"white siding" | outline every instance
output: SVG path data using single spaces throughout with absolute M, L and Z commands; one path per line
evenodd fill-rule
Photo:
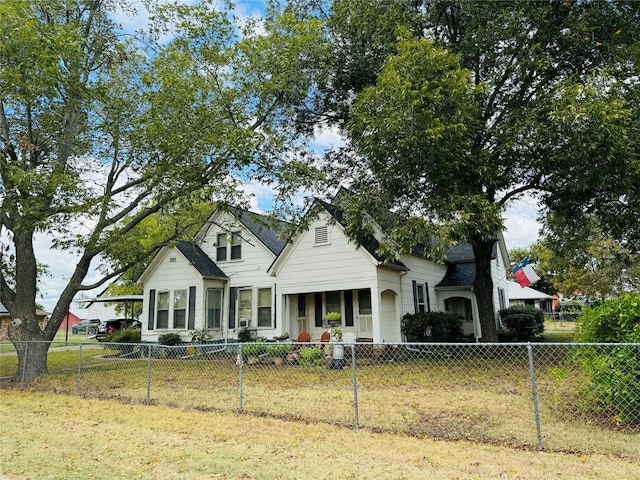
M 355 245 L 349 242 L 341 227 L 337 224 L 327 224 L 328 217 L 324 216 L 317 221 L 312 223 L 308 231 L 302 233 L 287 250 L 286 255 L 279 264 L 276 269 L 279 294 L 344 290 L 359 288 L 375 288 L 377 282 L 376 263 L 364 248 L 357 249 Z M 328 225 L 329 243 L 321 245 L 315 245 L 315 227 Z
M 216 220 L 217 224 L 224 225 L 231 231 L 242 231 L 242 260 L 216 261 L 216 251 L 215 244 L 217 240 L 217 235 L 226 231 L 218 225 L 213 224 L 206 233 L 200 247 L 224 272 L 230 279 L 230 286 L 273 286 L 275 281 L 267 272 L 275 257 L 260 241 L 229 214 L 225 214 Z
M 414 256 L 404 255 L 399 259 L 410 269 L 406 276 L 402 277 L 402 315 L 409 313 L 415 313 L 412 281 L 416 281 L 423 284 L 428 282 L 428 294 L 432 311 L 444 311 L 444 301 L 438 299 L 435 287 L 443 278 L 446 273 L 446 266 L 438 264 L 425 258 L 421 258 Z
M 142 341 L 156 341 L 158 336 L 169 331 L 181 334 L 184 340 L 189 340 L 187 329 L 175 330 L 171 329 L 171 309 L 168 329 L 160 329 L 148 330 L 149 302 L 149 293 L 152 289 L 156 291 L 156 299 L 159 292 L 187 289 L 192 286 L 196 286 L 196 308 L 195 329 L 201 329 L 203 322 L 203 316 L 199 306 L 203 304 L 203 282 L 201 277 L 195 269 L 175 247 L 167 251 L 156 265 L 153 274 L 148 277 L 144 285 L 144 295 L 143 310 L 141 318 L 142 326 Z M 157 320 L 155 314 L 153 319 Z
M 253 289 L 253 296 L 254 322 L 256 321 L 257 309 L 257 291 L 261 288 L 272 288 L 272 316 L 276 308 L 273 301 L 276 279 L 268 274 L 268 269 L 276 256 L 256 237 L 230 214 L 225 213 L 218 216 L 204 235 L 200 247 L 229 278 L 228 287 L 245 287 Z M 241 260 L 216 261 L 216 249 L 217 235 L 221 233 L 234 232 L 240 230 L 242 237 Z M 275 320 L 276 328 L 262 328 L 258 329 L 258 335 L 270 338 L 282 333 L 282 324 L 280 312 L 275 312 Z M 229 292 L 227 287 L 224 295 L 223 302 L 224 310 L 223 319 L 225 327 L 228 327 L 229 311 Z M 235 338 L 235 332 L 231 332 L 229 336 Z M 235 330 L 238 330 L 237 317 Z

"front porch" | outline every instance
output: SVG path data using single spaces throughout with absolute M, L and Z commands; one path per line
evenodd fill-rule
M 379 293 L 372 288 L 354 288 L 356 289 L 326 291 L 320 292 L 302 292 L 283 294 L 278 299 L 282 305 L 284 328 L 294 340 L 301 332 L 308 332 L 312 341 L 320 341 L 322 334 L 332 328 L 340 328 L 344 334 L 351 332 L 359 342 L 372 342 L 381 337 L 381 332 L 385 330 L 392 330 L 394 323 L 397 327 L 399 339 L 399 314 L 397 310 L 396 293 L 387 291 Z M 339 314 L 339 320 L 333 320 L 337 314 Z

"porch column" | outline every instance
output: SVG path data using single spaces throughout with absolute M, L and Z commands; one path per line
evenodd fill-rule
M 289 320 L 290 313 L 287 307 L 286 295 L 279 293 L 276 288 L 275 300 L 274 298 L 275 308 L 275 319 L 276 331 L 278 331 L 282 334 L 287 331 L 291 336 L 294 333 L 290 331 L 290 318 Z
M 382 339 L 381 318 L 381 292 L 378 284 L 371 286 L 372 317 L 373 331 L 373 343 L 381 343 Z

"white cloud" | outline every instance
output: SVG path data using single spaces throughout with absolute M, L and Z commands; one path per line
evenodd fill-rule
M 249 197 L 250 210 L 260 213 L 266 212 L 272 204 L 276 193 L 273 187 L 268 185 L 256 183 L 247 183 L 243 185 L 243 190 Z
M 329 149 L 342 147 L 345 143 L 337 128 L 325 128 L 316 132 L 315 138 L 311 142 L 312 146 L 321 151 Z
M 539 207 L 535 198 L 528 196 L 514 202 L 505 212 L 505 228 L 504 237 L 508 249 L 517 248 L 527 248 L 538 240 L 541 225 L 538 221 L 539 211 Z

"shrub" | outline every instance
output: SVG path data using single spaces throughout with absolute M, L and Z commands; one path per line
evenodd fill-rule
M 247 343 L 256 341 L 256 332 L 248 327 L 243 327 L 238 331 L 238 335 L 237 335 L 239 343 Z
M 105 342 L 122 343 L 139 343 L 141 340 L 141 331 L 136 329 L 125 329 L 116 331 L 105 336 Z
M 283 357 L 293 349 L 292 344 L 285 344 L 270 342 L 266 342 L 264 338 L 260 338 L 254 343 L 249 343 L 242 346 L 242 351 L 244 355 L 249 355 L 258 356 L 263 355 L 271 357 Z
M 530 341 L 534 340 L 536 335 L 542 334 L 544 330 L 544 315 L 542 311 L 536 308 L 529 306 L 515 306 L 500 311 L 500 317 L 501 323 L 505 330 L 509 332 L 514 341 Z
M 315 346 L 313 347 L 305 347 L 300 350 L 299 355 L 299 364 L 303 366 L 316 366 L 323 365 L 323 361 L 324 355 L 320 347 Z
M 195 330 L 192 335 L 191 342 L 194 344 L 206 344 L 210 342 L 212 338 L 212 337 L 208 330 L 204 329 L 198 329 L 200 330 Z
M 590 381 L 588 386 L 581 392 L 582 402 L 581 406 L 585 409 L 608 414 L 617 422 L 628 424 L 640 424 L 640 418 L 637 413 L 640 409 L 640 356 L 637 346 L 623 345 L 613 347 L 582 346 L 576 354 L 576 359 L 582 366 Z M 580 317 L 577 337 L 580 342 L 605 343 L 640 343 L 640 293 L 630 293 L 613 300 L 607 300 L 597 307 L 588 310 Z
M 158 343 L 161 345 L 173 346 L 177 345 L 182 342 L 181 336 L 179 334 L 175 333 L 166 333 L 161 335 L 160 335 L 158 339 Z
M 586 310 L 579 319 L 578 325 L 577 340 L 584 343 L 589 342 L 599 343 L 626 342 L 636 343 L 640 342 L 640 293 L 630 293 L 615 299 L 605 301 L 599 306 Z
M 140 343 L 141 339 L 141 331 L 136 329 L 127 329 L 119 330 L 105 336 L 104 341 L 108 343 L 110 349 L 119 351 L 123 353 L 131 353 L 135 347 L 130 344 Z
M 454 342 L 463 339 L 463 326 L 464 316 L 448 312 L 423 312 L 415 314 L 405 314 L 401 322 L 401 330 L 403 334 L 409 342 Z

